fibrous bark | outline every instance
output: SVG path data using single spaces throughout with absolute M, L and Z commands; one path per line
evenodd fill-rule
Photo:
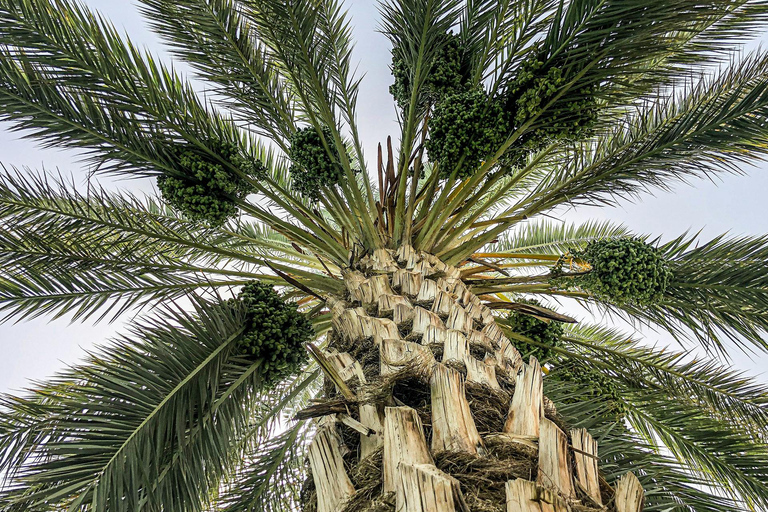
M 433 452 L 446 451 L 462 451 L 476 455 L 483 444 L 472 417 L 466 396 L 463 379 L 458 372 L 441 364 L 437 364 L 430 380 L 431 394 L 432 440 L 431 446 Z
M 318 431 L 310 447 L 309 456 L 315 487 L 317 491 L 318 504 L 317 508 L 318 512 L 333 512 L 339 509 L 340 505 L 355 492 L 354 488 L 345 470 L 341 452 L 342 442 L 335 430 L 334 426 L 329 421 L 318 427 Z
M 304 507 L 318 511 L 477 512 L 557 512 L 571 509 L 640 512 L 644 498 L 641 486 L 633 475 L 624 476 L 614 492 L 598 474 L 597 442 L 584 430 L 567 430 L 542 392 L 542 369 L 535 357 L 526 363 L 496 322 L 490 309 L 461 281 L 459 269 L 406 245 L 396 251 L 378 250 L 344 272 L 348 296 L 330 298 L 327 303 L 334 320 L 324 358 L 333 368 L 328 383 L 326 400 L 307 409 L 302 417 L 324 416 L 309 457 L 317 497 Z M 614 495 L 606 506 L 601 497 Z
M 573 445 L 576 464 L 576 481 L 597 505 L 602 505 L 602 501 L 599 482 L 598 471 L 597 443 L 585 429 L 571 430 L 571 436 Z

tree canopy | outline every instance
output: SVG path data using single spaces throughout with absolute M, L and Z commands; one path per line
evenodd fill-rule
M 609 206 L 697 178 L 739 172 L 768 154 L 768 52 L 743 52 L 741 43 L 768 28 L 768 4 L 761 0 L 382 0 L 380 28 L 392 45 L 392 92 L 400 130 L 373 155 L 364 154 L 355 110 L 363 77 L 356 73 L 350 19 L 339 0 L 138 0 L 142 12 L 177 60 L 189 63 L 207 94 L 198 94 L 189 79 L 128 39 L 107 20 L 76 0 L 0 0 L 0 120 L 47 147 L 78 149 L 97 174 L 156 180 L 158 196 L 148 198 L 107 191 L 94 182 L 86 194 L 58 175 L 4 167 L 0 177 L 0 308 L 5 321 L 43 317 L 101 321 L 138 311 L 130 329 L 76 365 L 19 396 L 0 396 L 0 510 L 7 511 L 204 511 L 288 510 L 296 506 L 312 424 L 290 419 L 322 391 L 323 362 L 307 356 L 332 333 L 332 299 L 347 294 L 347 281 L 382 249 L 414 248 L 460 270 L 460 279 L 490 308 L 507 336 L 531 353 L 546 354 L 545 390 L 569 425 L 588 428 L 600 441 L 603 475 L 611 482 L 631 469 L 642 479 L 649 511 L 754 511 L 768 509 L 768 387 L 722 362 L 734 348 L 768 352 L 768 237 L 722 235 L 708 241 L 686 233 L 666 241 L 608 222 L 572 223 L 559 217 L 563 207 Z M 646 344 L 627 331 L 565 317 L 563 302 L 670 333 L 683 347 L 701 347 L 706 356 Z

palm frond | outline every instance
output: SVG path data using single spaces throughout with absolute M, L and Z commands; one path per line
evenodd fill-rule
M 484 231 L 484 226 L 496 225 L 508 219 L 508 215 L 505 211 L 509 206 L 510 200 L 517 198 L 532 185 L 538 182 L 543 174 L 562 159 L 562 154 L 557 152 L 558 144 L 553 143 L 527 160 L 524 168 L 515 170 L 506 164 L 501 164 L 498 169 L 490 173 L 484 181 L 464 183 L 462 193 L 457 193 L 448 204 L 449 215 L 436 225 L 440 228 L 436 237 L 441 241 L 434 247 L 438 254 L 448 253 L 457 247 L 461 247 Z M 487 237 L 488 241 L 494 240 L 494 237 Z
M 455 0 L 429 0 L 425 2 L 412 0 L 387 0 L 381 4 L 382 25 L 381 30 L 390 40 L 397 51 L 410 75 L 411 97 L 409 104 L 405 109 L 406 125 L 417 121 L 423 101 L 421 88 L 430 72 L 434 57 L 447 44 L 444 38 L 445 34 L 460 21 L 462 2 Z M 404 128 L 404 134 L 408 131 Z
M 328 155 L 337 154 L 347 179 L 339 183 L 347 208 L 353 211 L 346 217 L 352 224 L 355 232 L 367 247 L 372 248 L 382 246 L 372 215 L 375 206 L 369 178 L 362 157 L 362 150 L 357 135 L 354 109 L 359 81 L 352 75 L 350 65 L 352 48 L 348 20 L 339 3 L 334 0 L 318 2 L 310 0 L 293 0 L 281 3 L 258 0 L 251 0 L 243 5 L 244 12 L 273 61 L 277 63 L 286 76 L 287 86 L 296 99 L 304 115 L 302 120 L 308 123 L 316 130 Z M 350 157 L 336 112 L 341 112 L 349 126 L 357 154 L 355 158 Z M 332 208 L 332 213 L 344 218 L 346 209 Z M 327 141 L 323 129 L 331 130 L 331 138 Z
M 237 456 L 237 468 L 225 480 L 210 509 L 223 512 L 254 511 L 258 510 L 273 511 L 291 510 L 297 507 L 298 490 L 305 472 L 304 458 L 308 442 L 307 436 L 312 432 L 311 425 L 300 422 L 286 425 L 294 414 L 309 404 L 311 399 L 316 396 L 321 386 L 320 370 L 307 371 L 283 383 L 270 393 L 264 394 L 259 402 L 258 409 L 239 443 L 240 447 Z
M 325 0 L 319 4 L 320 14 L 318 22 L 320 33 L 324 39 L 326 51 L 332 52 L 330 62 L 330 77 L 337 92 L 336 106 L 339 110 L 352 137 L 352 144 L 355 150 L 357 164 L 361 171 L 365 170 L 366 166 L 358 130 L 356 115 L 356 107 L 360 84 L 363 77 L 356 77 L 352 66 L 352 52 L 354 48 L 352 41 L 352 29 L 350 19 L 347 13 L 343 8 L 344 2 L 337 0 Z M 359 182 L 363 182 L 363 188 L 371 195 L 367 172 L 361 172 Z
M 601 397 L 594 397 L 585 386 L 573 382 L 544 378 L 545 394 L 555 402 L 558 413 L 568 425 L 577 428 L 587 428 L 598 442 L 601 474 L 610 482 L 614 482 L 629 470 L 639 477 L 646 493 L 645 511 L 703 512 L 719 512 L 723 510 L 748 511 L 748 507 L 728 497 L 723 497 L 707 486 L 706 480 L 681 468 L 678 462 L 667 454 L 658 452 L 620 421 L 605 421 L 605 400 Z
M 141 8 L 151 25 L 170 45 L 175 54 L 187 61 L 200 73 L 201 77 L 215 84 L 224 104 L 231 107 L 256 130 L 268 136 L 287 150 L 286 142 L 295 128 L 295 105 L 280 70 L 271 59 L 263 45 L 259 43 L 255 29 L 243 15 L 241 6 L 235 0 L 188 0 L 181 2 L 162 0 L 143 0 Z
M 253 225 L 236 223 L 220 228 L 208 228 L 182 219 L 150 200 L 114 195 L 92 185 L 84 194 L 62 180 L 45 176 L 6 171 L 0 178 L 0 258 L 5 271 L 0 282 L 0 308 L 8 317 L 31 318 L 41 315 L 71 314 L 74 319 L 86 319 L 96 314 L 115 317 L 130 308 L 175 299 L 195 291 L 235 286 L 249 280 L 259 279 L 283 286 L 292 285 L 270 271 L 265 262 L 284 269 L 306 286 L 319 290 L 336 280 L 321 274 L 323 268 L 317 258 L 299 253 L 283 238 L 264 228 L 258 230 Z
M 329 40 L 329 35 L 323 32 L 331 22 L 345 20 L 322 20 L 321 2 L 308 2 L 304 0 L 294 0 L 280 4 L 251 0 L 242 4 L 243 15 L 252 25 L 254 33 L 286 76 L 291 92 L 295 94 L 305 116 L 317 116 L 316 120 L 309 117 L 303 120 L 336 130 L 338 125 L 333 109 L 344 104 L 339 99 L 336 81 L 343 78 L 331 75 L 340 68 L 333 68 L 334 55 L 330 46 L 338 41 Z M 342 44 L 339 50 L 346 53 L 352 50 L 349 46 Z M 339 10 L 335 15 L 344 16 Z M 346 38 L 346 30 L 341 35 Z M 340 152 L 347 148 L 339 147 Z M 332 145 L 336 141 L 327 141 Z M 343 77 L 345 84 L 348 77 Z
M 4 397 L 0 443 L 4 455 L 2 468 L 10 477 L 1 495 L 3 504 L 33 510 L 38 506 L 55 505 L 88 510 L 137 510 L 149 502 L 166 511 L 201 510 L 209 495 L 232 465 L 231 455 L 247 426 L 258 398 L 260 361 L 251 360 L 239 354 L 237 345 L 244 328 L 244 311 L 193 299 L 193 314 L 176 307 L 165 308 L 133 329 L 132 334 L 116 341 L 104 352 L 92 355 L 86 363 L 67 371 L 23 398 Z
M 705 43 L 706 39 L 700 38 L 696 46 L 686 44 L 703 31 L 724 19 L 737 17 L 744 4 L 744 0 L 725 0 L 703 4 L 695 1 L 684 1 L 662 4 L 648 0 L 631 3 L 617 1 L 586 0 L 575 2 L 562 2 L 543 41 L 543 46 L 550 58 L 565 58 L 569 65 L 580 70 L 578 80 L 569 86 L 569 90 L 578 90 L 585 85 L 599 84 L 603 95 L 612 99 L 636 97 L 664 80 L 677 75 L 686 68 L 680 64 L 698 61 L 722 50 L 723 41 Z M 721 35 L 742 35 L 755 25 L 741 22 L 741 30 L 723 31 Z M 765 5 L 755 1 L 753 8 L 761 11 L 761 19 L 765 20 Z M 572 101 L 570 94 L 561 101 Z M 558 105 L 551 105 L 551 109 L 556 110 Z
M 641 433 L 650 443 L 657 439 L 660 446 L 671 451 L 683 467 L 698 473 L 712 486 L 731 495 L 735 501 L 747 504 L 753 510 L 762 510 L 768 502 L 767 470 L 768 466 L 768 445 L 752 437 L 726 420 L 717 420 L 707 415 L 705 411 L 689 404 L 665 397 L 663 392 L 632 393 L 627 419 L 632 428 Z
M 259 444 L 253 452 L 246 455 L 244 466 L 237 479 L 219 498 L 216 509 L 225 512 L 278 512 L 297 509 L 300 505 L 299 492 L 305 476 L 305 458 L 313 428 L 304 421 L 300 421 L 283 432 Z
M 486 250 L 490 253 L 498 253 L 500 257 L 504 257 L 502 253 L 527 254 L 542 254 L 559 256 L 571 250 L 583 249 L 590 241 L 613 237 L 623 237 L 631 235 L 629 229 L 622 225 L 617 225 L 609 221 L 589 221 L 579 224 L 543 220 L 533 221 L 520 225 L 501 236 L 497 242 L 488 246 Z
M 703 78 L 694 84 L 682 85 L 670 94 L 661 93 L 619 123 L 613 132 L 594 143 L 587 143 L 572 153 L 564 166 L 554 169 L 521 203 L 521 210 L 528 215 L 546 210 L 560 204 L 615 204 L 617 198 L 633 198 L 640 192 L 653 188 L 669 189 L 673 182 L 698 177 L 709 177 L 721 172 L 740 172 L 739 164 L 754 163 L 762 159 L 766 151 L 766 137 L 763 128 L 768 111 L 768 56 L 757 51 L 713 77 Z
M 696 237 L 684 235 L 661 247 L 671 264 L 672 277 L 660 303 L 647 308 L 629 306 L 623 309 L 634 317 L 652 322 L 664 328 L 683 343 L 691 332 L 705 348 L 725 352 L 725 342 L 730 342 L 745 349 L 753 347 L 766 351 L 768 347 L 765 337 L 768 332 L 768 277 L 765 272 L 765 262 L 768 257 L 768 237 L 746 237 L 732 238 L 722 235 L 698 246 L 693 245 Z
M 612 382 L 621 418 L 656 451 L 672 453 L 681 467 L 696 475 L 714 489 L 725 491 L 737 502 L 764 508 L 768 493 L 765 471 L 768 448 L 764 439 L 768 394 L 763 386 L 711 361 L 692 361 L 683 354 L 658 352 L 629 342 L 609 339 L 616 335 L 589 328 L 580 334 L 603 334 L 592 340 L 574 342 L 575 352 L 561 351 L 560 364 L 567 364 L 569 358 L 580 362 L 575 368 L 592 367 Z M 590 396 L 598 395 L 608 400 L 603 390 L 591 390 Z M 556 364 L 552 377 L 560 379 Z M 608 347 L 604 343 L 606 336 L 612 345 Z
M 67 0 L 26 0 L 0 3 L 0 118 L 12 121 L 14 130 L 28 130 L 29 136 L 43 140 L 46 144 L 83 150 L 97 165 L 97 170 L 129 174 L 133 176 L 178 172 L 176 158 L 179 144 L 185 144 L 225 166 L 229 171 L 253 182 L 254 187 L 294 216 L 312 235 L 256 204 L 246 203 L 239 205 L 263 222 L 279 228 L 296 242 L 343 260 L 339 245 L 311 211 L 276 184 L 269 174 L 264 183 L 245 176 L 240 168 L 221 154 L 221 143 L 229 144 L 256 158 L 266 158 L 266 164 L 274 163 L 274 155 L 215 110 L 206 108 L 186 81 L 123 38 L 111 25 L 85 8 Z
M 699 60 L 695 57 L 703 57 L 715 61 L 727 59 L 744 44 L 755 39 L 764 28 L 768 19 L 768 7 L 763 0 L 744 0 L 722 4 L 719 13 L 701 21 L 686 32 L 687 36 L 679 54 L 670 57 L 671 60 L 688 61 Z
M 555 349 L 564 365 L 570 359 L 578 362 L 576 368 L 593 368 L 616 387 L 616 396 L 625 421 L 657 452 L 670 451 L 679 465 L 713 488 L 727 491 L 735 502 L 748 504 L 752 507 L 764 507 L 768 499 L 765 469 L 768 465 L 768 445 L 764 434 L 768 417 L 768 388 L 714 362 L 692 359 L 688 354 L 655 350 L 640 345 L 618 331 L 593 326 L 571 327 L 571 332 L 564 337 L 565 347 Z M 606 390 L 591 390 L 586 396 L 603 396 Z M 551 376 L 558 379 L 557 363 Z
M 218 139 L 238 142 L 222 127 L 226 124 L 204 108 L 188 83 L 122 38 L 111 25 L 85 8 L 64 0 L 16 0 L 0 2 L 0 72 L 2 117 L 13 122 L 15 129 L 23 130 L 53 146 L 83 149 L 105 170 L 146 174 L 169 166 L 169 145 L 180 140 L 190 140 L 203 145 L 210 142 L 210 132 L 219 130 Z
M 556 10 L 557 0 L 532 0 L 518 1 L 468 0 L 462 16 L 460 38 L 471 63 L 473 82 L 479 84 L 488 79 L 492 81 L 492 97 L 504 83 L 503 77 L 508 76 L 520 63 L 528 47 L 546 31 Z
M 381 3 L 380 10 L 382 17 L 382 31 L 390 40 L 404 66 L 408 70 L 411 95 L 401 121 L 401 142 L 399 153 L 397 173 L 395 177 L 397 181 L 393 226 L 395 242 L 400 243 L 407 241 L 403 237 L 410 239 L 409 227 L 412 220 L 406 210 L 406 196 L 411 156 L 416 146 L 419 127 L 425 115 L 422 88 L 430 72 L 434 58 L 447 44 L 445 34 L 460 21 L 462 2 L 458 0 L 387 0 Z M 411 209 L 414 207 L 412 196 Z
M 663 393 L 671 399 L 687 403 L 692 407 L 700 409 L 716 420 L 729 422 L 739 427 L 744 435 L 763 437 L 768 426 L 768 388 L 755 380 L 716 361 L 699 358 L 690 353 L 658 348 L 643 344 L 619 330 L 592 325 L 579 325 L 568 327 L 560 355 L 565 358 L 577 359 L 597 367 L 604 374 L 635 386 L 641 385 L 647 390 Z
M 690 48 L 684 52 L 679 48 L 693 37 L 724 18 L 738 18 L 744 1 L 728 1 L 704 6 L 693 2 L 659 5 L 648 2 L 629 4 L 618 2 L 562 2 L 552 15 L 551 28 L 543 40 L 523 48 L 521 52 L 536 52 L 535 58 L 543 58 L 554 65 L 566 76 L 572 77 L 538 113 L 516 129 L 500 149 L 498 155 L 539 128 L 556 123 L 566 123 L 581 110 L 577 102 L 594 100 L 596 94 L 602 98 L 599 103 L 607 127 L 616 125 L 616 116 L 638 97 L 680 75 L 681 68 L 668 57 L 679 54 L 693 55 L 698 52 Z M 464 184 L 454 198 L 460 202 L 483 180 L 477 179 Z M 488 243 L 506 228 L 500 227 L 479 237 L 468 234 L 466 238 Z M 508 85 L 503 81 L 516 79 L 515 72 L 509 72 L 494 84 L 494 90 L 504 91 Z M 475 204 L 484 199 L 488 208 L 498 204 L 496 193 L 491 193 L 485 198 L 476 196 L 470 203 Z M 448 260 L 459 261 L 473 251 L 462 247 L 459 254 L 449 253 Z M 445 207 L 439 200 L 434 209 L 443 212 L 443 217 L 453 213 L 458 206 Z M 561 153 L 571 144 L 553 140 L 554 152 Z M 707 51 L 702 44 L 698 51 L 703 54 L 718 52 L 716 45 L 710 44 Z M 557 184 L 547 183 L 542 186 L 544 192 L 556 193 Z M 475 177 L 484 177 L 483 173 L 496 159 L 490 159 Z M 482 18 L 483 11 L 481 2 L 471 14 Z M 529 211 L 512 217 L 511 223 L 526 217 Z M 452 241 L 460 233 L 448 232 L 448 240 Z M 560 198 L 561 202 L 568 201 L 571 196 L 564 193 Z M 499 172 L 492 180 L 501 180 L 504 172 Z M 519 186 L 517 177 L 508 181 Z M 446 251 L 444 242 L 437 250 Z M 754 4 L 755 13 L 761 9 Z M 440 225 L 448 219 L 441 218 Z M 505 219 L 511 215 L 499 215 Z M 518 63 L 522 56 L 516 55 Z M 435 236 L 433 225 L 431 235 Z M 735 35 L 740 29 L 734 28 Z

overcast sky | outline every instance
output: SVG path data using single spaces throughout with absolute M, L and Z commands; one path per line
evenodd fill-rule
M 745 169 L 749 176 L 724 176 L 715 183 L 703 180 L 676 185 L 671 193 L 660 192 L 655 196 L 644 196 L 641 202 L 610 209 L 587 209 L 566 212 L 562 218 L 574 221 L 598 218 L 622 222 L 638 233 L 649 233 L 669 239 L 688 230 L 702 230 L 702 236 L 708 239 L 725 232 L 735 235 L 759 235 L 768 232 L 768 207 L 765 200 L 768 187 L 768 165 Z M 76 363 L 86 350 L 107 339 L 120 328 L 125 319 L 111 324 L 71 324 L 65 319 L 50 322 L 44 319 L 0 326 L 0 391 L 19 390 L 27 385 L 27 379 L 42 379 L 67 365 Z M 394 107 L 387 90 L 391 80 L 388 69 L 389 47 L 387 40 L 377 32 L 378 14 L 371 0 L 349 2 L 357 43 L 355 60 L 359 62 L 359 72 L 364 74 L 358 108 L 359 124 L 369 162 L 373 159 L 376 144 L 385 141 L 387 134 L 396 139 L 398 132 Z M 20 139 L 19 133 L 9 133 L 7 124 L 0 123 L 0 162 L 11 166 L 54 170 L 73 175 L 78 183 L 83 183 L 87 172 L 72 151 L 43 150 L 33 142 Z M 135 41 L 168 59 L 157 39 L 147 28 L 133 3 L 110 0 L 85 0 L 87 5 L 102 12 Z M 733 364 L 767 382 L 768 355 L 748 356 L 733 350 Z M 152 190 L 151 181 L 112 182 L 111 187 L 147 192 Z M 648 342 L 670 343 L 668 338 L 645 332 Z M 177 69 L 184 71 L 186 67 L 178 64 Z

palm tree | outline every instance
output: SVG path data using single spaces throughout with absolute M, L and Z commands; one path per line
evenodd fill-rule
M 91 184 L 85 194 L 59 176 L 5 168 L 0 181 L 0 304 L 6 320 L 42 316 L 105 320 L 141 310 L 128 332 L 25 395 L 0 397 L 0 503 L 3 511 L 474 511 L 679 511 L 764 510 L 768 505 L 768 389 L 721 362 L 733 348 L 768 351 L 768 237 L 720 237 L 707 241 L 686 233 L 665 243 L 606 221 L 572 224 L 550 219 L 564 205 L 610 205 L 689 178 L 733 171 L 768 154 L 768 53 L 740 54 L 740 43 L 766 23 L 768 5 L 759 0 L 632 0 L 383 0 L 381 29 L 392 42 L 393 93 L 400 116 L 399 144 L 386 141 L 372 161 L 365 160 L 354 114 L 361 79 L 354 74 L 349 18 L 336 0 L 140 0 L 151 25 L 208 86 L 204 97 L 172 69 L 132 44 L 104 19 L 73 0 L 0 0 L 0 109 L 3 121 L 50 146 L 80 149 L 101 173 L 157 179 L 158 199 L 115 194 Z M 698 344 L 708 356 L 648 346 L 619 329 L 566 316 L 576 305 L 668 332 L 681 343 Z

